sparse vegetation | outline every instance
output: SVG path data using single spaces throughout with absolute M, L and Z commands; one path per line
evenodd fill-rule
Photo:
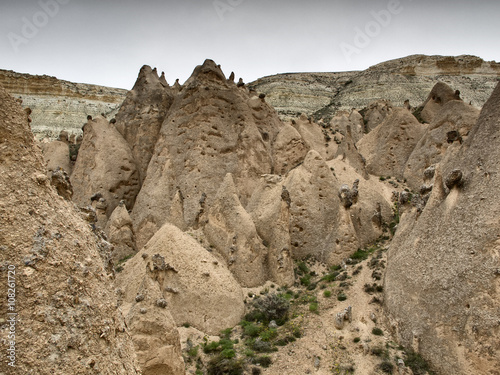
M 378 328 L 379 327 L 374 327 L 372 330 L 372 334 L 375 335 L 379 336 L 383 336 L 384 333 L 383 333 L 382 329 Z
M 407 350 L 406 352 L 405 365 L 410 367 L 414 375 L 426 375 L 424 374 L 434 375 L 426 361 L 417 353 L 412 350 Z
M 385 360 L 377 366 L 379 370 L 385 373 L 392 374 L 394 369 L 394 365 L 389 360 Z
M 339 301 L 345 301 L 347 298 L 347 296 L 342 292 L 338 294 L 337 299 Z

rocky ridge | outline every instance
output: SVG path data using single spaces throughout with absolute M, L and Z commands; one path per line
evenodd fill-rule
M 127 90 L 87 84 L 74 83 L 49 76 L 40 76 L 17 73 L 12 71 L 0 70 L 0 84 L 12 97 L 22 100 L 23 108 L 30 108 L 32 112 L 31 116 L 32 122 L 31 127 L 34 134 L 39 138 L 47 137 L 51 139 L 57 138 L 62 130 L 77 135 L 82 133 L 81 129 L 88 115 L 95 116 L 103 113 L 111 119 L 117 112 L 127 93 Z
M 409 100 L 412 106 L 420 105 L 438 80 L 443 82 L 461 92 L 464 99 L 477 107 L 482 107 L 491 94 L 500 76 L 500 64 L 495 62 L 487 62 L 477 57 L 465 55 L 458 57 L 414 55 L 375 65 L 364 71 L 326 74 L 316 73 L 280 74 L 259 79 L 248 85 L 256 90 L 266 94 L 271 105 L 276 108 L 282 119 L 296 117 L 302 113 L 317 119 L 324 118 L 327 122 L 339 111 L 355 108 L 362 109 L 374 101 L 383 98 L 402 108 L 405 101 Z

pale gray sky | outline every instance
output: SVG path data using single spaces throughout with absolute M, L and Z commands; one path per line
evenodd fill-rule
M 170 84 L 177 78 L 184 82 L 196 66 L 209 57 L 221 65 L 226 75 L 232 71 L 247 82 L 263 76 L 288 72 L 361 70 L 380 62 L 413 54 L 446 55 L 473 54 L 488 60 L 500 61 L 499 39 L 500 35 L 500 2 L 496 0 L 363 0 L 165 0 L 0 0 L 0 68 L 33 74 L 49 74 L 67 80 L 131 89 L 142 64 L 147 64 L 164 71 Z

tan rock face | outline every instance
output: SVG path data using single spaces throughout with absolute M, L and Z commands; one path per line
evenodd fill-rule
M 112 257 L 115 264 L 124 259 L 133 255 L 137 252 L 135 241 L 135 235 L 133 231 L 133 224 L 124 202 L 120 202 L 113 212 L 107 223 L 105 231 L 108 237 L 109 241 L 114 247 Z
M 263 244 L 262 240 L 259 236 L 251 217 L 241 205 L 231 174 L 227 174 L 208 213 L 206 225 L 204 227 L 204 232 L 211 245 L 223 256 L 229 269 L 233 274 L 242 287 L 254 287 L 262 285 L 268 280 L 267 264 L 268 250 Z
M 187 323 L 208 334 L 218 334 L 222 329 L 235 326 L 240 320 L 244 312 L 243 295 L 241 288 L 228 269 L 209 252 L 198 244 L 194 239 L 174 226 L 166 223 L 136 256 L 127 262 L 122 272 L 118 274 L 117 281 L 124 293 L 123 298 L 124 303 L 139 303 L 135 297 L 150 294 L 144 287 L 152 280 L 156 283 L 177 326 Z M 154 306 L 143 306 L 149 310 Z
M 335 116 L 330 122 L 330 126 L 334 129 L 339 130 L 343 134 L 351 133 L 350 134 L 355 144 L 363 137 L 365 132 L 364 125 L 363 117 L 356 111 L 352 111 L 351 113 L 345 112 L 340 113 Z
M 15 271 L 16 299 L 15 311 L 17 315 L 16 334 L 16 362 L 15 373 L 58 374 L 73 374 L 95 372 L 113 374 L 138 374 L 134 350 L 121 313 L 117 308 L 111 277 L 104 268 L 94 235 L 71 203 L 58 196 L 55 190 L 49 184 L 41 151 L 35 144 L 24 110 L 0 87 L 0 172 L 2 179 L 0 186 L 0 245 L 1 278 L 6 281 L 0 285 L 0 294 L 7 296 L 8 271 Z M 0 333 L 0 346 L 3 353 L 7 353 L 8 333 L 6 324 L 1 326 Z M 7 366 L 4 354 L 0 370 L 9 374 L 13 368 Z M 1 317 L 7 317 L 7 303 L 1 303 L 0 308 Z
M 157 280 L 145 276 L 140 284 L 136 295 L 131 299 L 126 297 L 122 306 L 131 337 L 134 344 L 141 370 L 143 375 L 154 375 L 161 374 L 184 375 L 184 361 L 181 354 L 181 347 L 179 335 L 175 322 L 168 308 L 168 304 L 163 297 L 163 293 Z
M 91 197 L 99 192 L 104 200 L 102 208 L 105 214 L 100 224 L 104 229 L 107 221 L 121 200 L 124 200 L 126 207 L 134 207 L 135 200 L 140 188 L 138 172 L 129 146 L 117 130 L 103 118 L 99 117 L 88 122 L 85 127 L 83 140 L 71 179 L 74 191 L 73 201 L 80 206 L 84 207 L 90 204 Z
M 442 106 L 440 110 L 436 115 L 423 136 L 419 141 L 408 159 L 405 168 L 404 176 L 407 180 L 408 184 L 414 191 L 418 191 L 424 182 L 424 172 L 427 168 L 437 165 L 448 153 L 453 154 L 460 148 L 462 143 L 466 140 L 470 131 L 477 121 L 479 114 L 479 110 L 467 104 L 460 100 L 451 100 Z
M 476 124 L 471 131 L 469 137 L 455 155 L 445 158 L 436 172 L 435 187 L 425 209 L 417 218 L 417 212 L 405 214 L 389 250 L 387 271 L 384 288 L 386 306 L 391 316 L 399 337 L 405 345 L 414 346 L 442 374 L 492 374 L 498 371 L 498 362 L 500 357 L 499 272 L 498 212 L 499 206 L 498 201 L 500 181 L 498 164 L 500 145 L 499 129 L 500 87 L 498 85 L 490 100 L 486 103 Z M 451 172 L 458 168 L 463 173 L 463 186 L 456 186 L 449 190 L 443 184 Z
M 61 168 L 67 172 L 70 176 L 72 171 L 72 166 L 70 162 L 69 149 L 68 144 L 60 141 L 53 141 L 49 143 L 42 144 L 42 150 L 44 158 L 47 164 L 47 169 L 49 172 L 56 171 Z
M 330 160 L 336 155 L 337 149 L 337 145 L 331 138 L 333 138 L 328 132 L 315 122 L 309 121 L 306 116 L 302 116 L 295 120 L 293 125 L 299 133 L 304 141 L 308 149 L 317 151 L 323 159 Z
M 116 128 L 128 143 L 132 151 L 132 154 L 137 163 L 141 184 L 146 176 L 148 165 L 151 159 L 161 126 L 173 101 L 173 95 L 170 88 L 164 79 L 160 80 L 156 71 L 147 65 L 142 67 L 137 80 L 132 90 L 127 93 L 127 96 L 116 116 Z
M 293 285 L 294 281 L 294 266 L 291 251 L 290 228 L 290 196 L 288 191 L 282 184 L 282 178 L 276 175 L 269 175 L 263 177 L 260 184 L 254 193 L 249 203 L 248 208 L 256 227 L 258 234 L 262 238 L 268 249 L 267 267 L 270 279 L 280 285 Z
M 273 142 L 274 160 L 274 173 L 280 175 L 284 175 L 303 161 L 309 149 L 299 132 L 291 125 L 287 123 L 283 126 L 278 134 L 274 143 Z
M 336 245 L 336 231 L 339 218 L 339 200 L 337 194 L 340 185 L 319 153 L 311 150 L 307 155 L 302 165 L 289 173 L 283 184 L 289 192 L 291 201 L 290 210 L 291 219 L 290 224 L 290 233 L 292 246 L 291 251 L 293 258 L 299 259 L 309 256 L 314 256 L 317 260 L 327 261 L 330 253 L 335 252 Z M 325 241 L 325 238 L 333 239 L 333 241 Z
M 363 112 L 363 117 L 365 125 L 365 129 L 367 133 L 375 129 L 378 125 L 382 123 L 387 116 L 392 112 L 392 104 L 385 100 L 378 100 L 366 106 Z
M 424 106 L 421 115 L 423 120 L 429 123 L 433 121 L 434 117 L 439 113 L 440 113 L 443 106 L 450 101 L 455 100 L 460 100 L 460 91 L 454 91 L 451 87 L 446 84 L 442 82 L 438 82 L 433 88 L 430 93 L 423 106 Z
M 270 173 L 273 166 L 271 154 L 271 143 L 278 133 L 280 124 L 275 112 L 259 98 L 250 98 L 245 88 L 238 88 L 232 83 L 227 81 L 222 72 L 213 61 L 207 60 L 204 65 L 197 67 L 189 79 L 178 94 L 162 127 L 148 171 L 148 176 L 145 180 L 132 215 L 136 230 L 139 248 L 144 245 L 166 220 L 174 197 L 179 190 L 183 197 L 183 212 L 185 221 L 188 226 L 199 225 L 197 221 L 201 211 L 209 208 L 226 174 L 232 172 L 241 202 L 245 206 L 259 179 L 261 174 Z
M 398 178 L 403 178 L 405 164 L 418 142 L 424 134 L 427 126 L 419 123 L 413 115 L 406 109 L 399 108 L 394 110 L 386 119 L 371 132 L 361 139 L 357 146 L 359 151 L 366 160 L 366 168 L 369 173 L 379 176 L 390 176 Z

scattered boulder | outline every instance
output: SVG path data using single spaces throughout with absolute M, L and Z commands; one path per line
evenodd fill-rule
M 336 328 L 340 330 L 343 329 L 346 320 L 350 322 L 351 324 L 352 320 L 352 308 L 350 305 L 349 307 L 343 310 L 343 311 L 336 314 L 334 323 Z
M 462 171 L 459 169 L 453 169 L 448 175 L 445 180 L 445 184 L 447 188 L 451 190 L 453 187 L 461 185 L 463 177 Z

